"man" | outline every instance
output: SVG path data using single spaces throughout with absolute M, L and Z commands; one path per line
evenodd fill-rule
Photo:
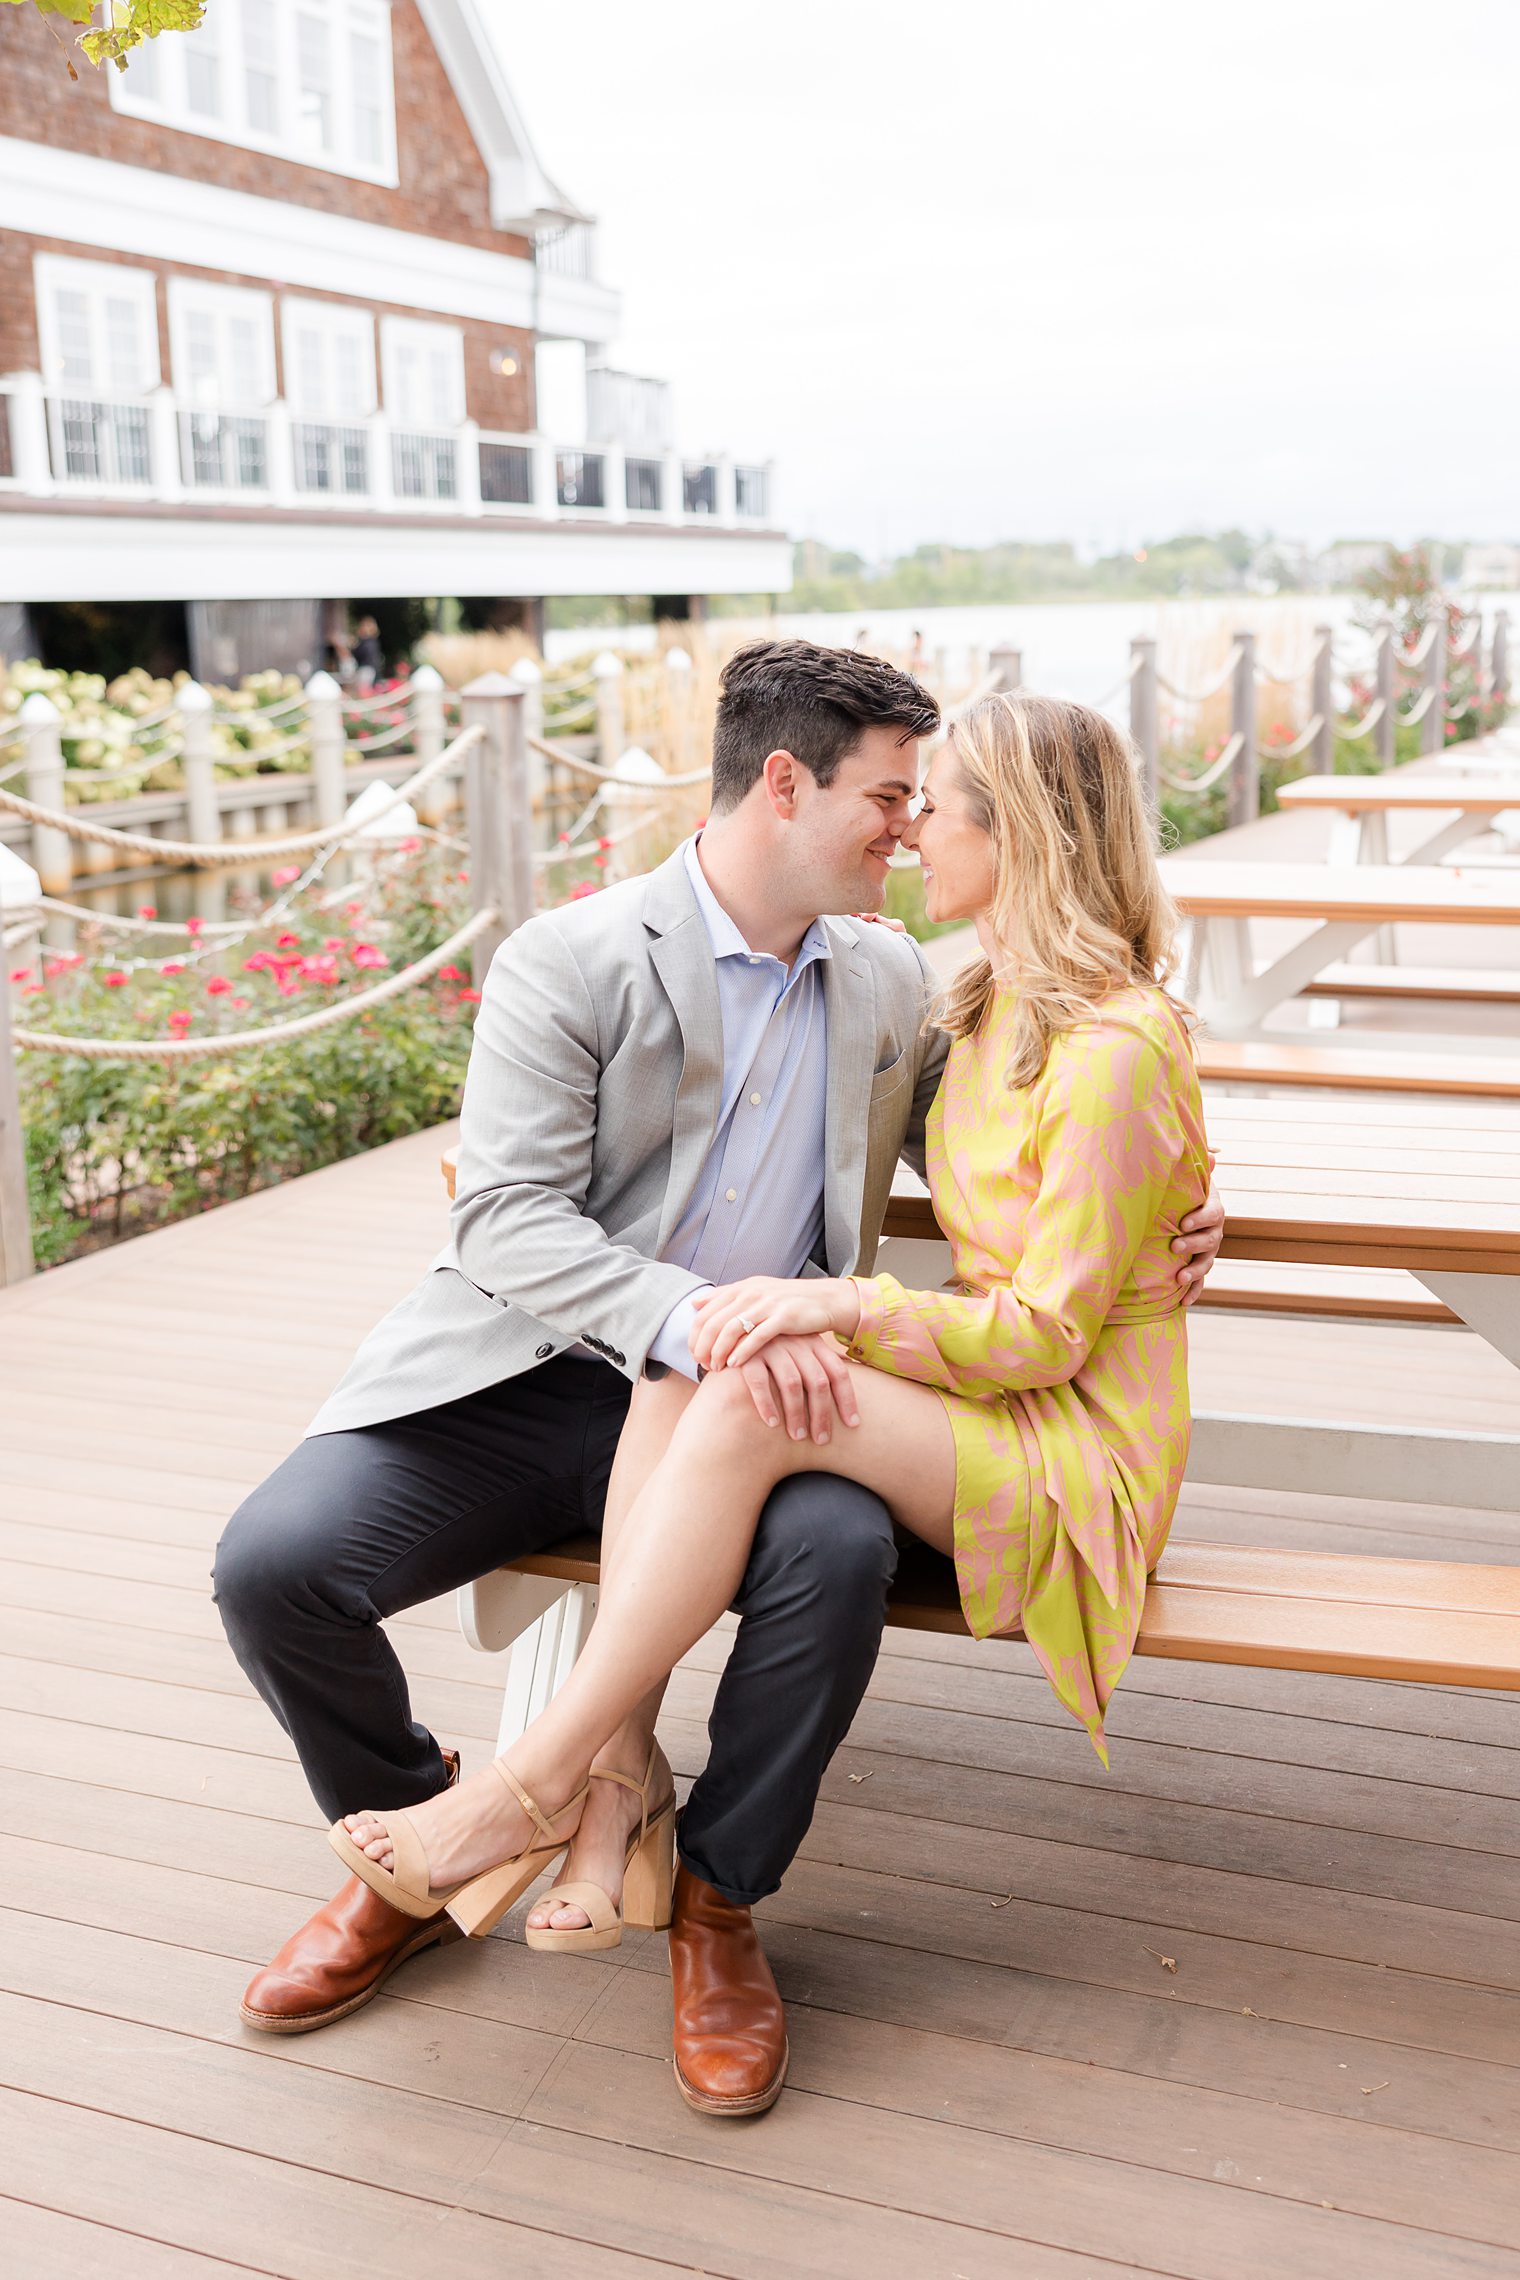
M 448 1248 L 420 1285 L 373 1333 L 300 1447 L 231 1519 L 216 1558 L 217 1599 L 237 1658 L 292 1738 L 325 1815 L 418 1804 L 453 1776 L 431 1734 L 411 1719 L 404 1677 L 380 1625 L 385 1617 L 599 1521 L 630 1387 L 643 1371 L 695 1370 L 687 1342 L 696 1293 L 747 1273 L 868 1272 L 899 1154 L 922 1170 L 924 1119 L 938 1086 L 947 1040 L 924 1024 L 931 976 L 912 940 L 842 913 L 877 910 L 917 786 L 916 744 L 938 721 L 926 691 L 877 659 L 796 642 L 762 642 L 738 653 L 725 672 L 716 721 L 711 816 L 704 832 L 651 874 L 529 921 L 496 955 L 479 1012 L 464 1099 L 458 1188 Z M 782 1483 L 767 1503 L 736 1607 L 741 1621 L 711 1714 L 711 1754 L 683 1813 L 671 1944 L 678 2082 L 703 2112 L 754 2113 L 775 2099 L 785 2073 L 785 2018 L 749 1910 L 779 1884 L 809 1825 L 822 1775 L 859 1704 L 878 1650 L 895 1555 L 887 1507 L 856 1483 L 812 1473 Z M 448 1921 L 417 1925 L 352 1879 L 246 1991 L 243 2019 L 270 2032 L 303 2032 L 354 2010 Z M 832 1400 L 814 1341 L 770 1347 L 754 1389 L 796 1426 L 822 1427 Z M 575 1846 L 614 1897 L 630 1807 L 626 1792 L 595 1783 Z M 1188 1241 L 1184 1279 L 1199 1280 L 1216 1250 L 1222 1215 L 1212 1201 Z

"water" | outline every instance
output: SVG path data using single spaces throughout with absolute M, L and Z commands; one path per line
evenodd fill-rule
M 1022 651 L 1024 685 L 1087 703 L 1100 703 L 1121 685 L 1129 667 L 1129 643 L 1137 635 L 1157 638 L 1162 671 L 1179 680 L 1204 679 L 1238 628 L 1257 633 L 1259 662 L 1274 675 L 1309 666 L 1315 626 L 1329 623 L 1338 635 L 1338 653 L 1353 664 L 1366 658 L 1371 644 L 1353 625 L 1361 597 L 1349 594 L 1276 597 L 1230 596 L 1196 600 L 1026 603 L 808 614 L 784 613 L 758 621 L 715 619 L 711 628 L 721 643 L 751 633 L 802 637 L 830 645 L 862 644 L 906 656 L 917 631 L 931 666 L 942 655 L 945 682 L 964 686 L 973 678 L 973 662 L 994 646 L 1008 642 Z M 617 629 L 559 629 L 546 636 L 546 655 L 553 663 L 609 647 L 652 650 L 657 636 L 653 625 Z M 1486 627 L 1499 605 L 1520 618 L 1520 595 L 1494 592 L 1480 596 Z M 1112 706 L 1123 717 L 1121 696 Z

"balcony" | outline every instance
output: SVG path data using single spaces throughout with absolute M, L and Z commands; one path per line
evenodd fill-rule
M 348 420 L 313 419 L 278 401 L 257 412 L 225 412 L 182 403 L 166 386 L 138 399 L 88 397 L 47 388 L 35 373 L 0 377 L 0 490 L 63 500 L 114 499 L 309 510 L 319 514 L 403 513 L 548 522 L 761 530 L 771 514 L 770 468 L 735 464 L 722 454 L 689 458 L 657 438 L 669 427 L 665 385 L 603 370 L 591 395 L 594 440 L 571 442 L 548 435 L 487 432 L 468 420 L 451 430 L 426 432 L 392 426 L 383 412 Z

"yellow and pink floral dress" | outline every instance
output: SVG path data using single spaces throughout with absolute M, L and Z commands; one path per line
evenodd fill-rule
M 1148 1575 L 1167 1540 L 1190 1439 L 1186 1327 L 1170 1244 L 1181 1218 L 1206 1200 L 1211 1166 L 1191 1045 L 1180 1015 L 1159 989 L 1137 985 L 1106 1000 L 1102 1018 L 1058 1037 L 1038 1078 L 1018 1090 L 1007 1083 L 1014 998 L 1000 989 L 977 1035 L 954 1041 L 928 1124 L 928 1172 L 933 1205 L 952 1252 L 955 1284 L 945 1292 L 908 1292 L 889 1275 L 856 1279 L 862 1313 L 851 1351 L 873 1366 L 939 1390 L 956 1445 L 955 1556 L 961 1601 L 975 1637 L 1023 1631 L 1061 1700 L 1085 1726 L 1105 1764 L 1104 1710 L 1133 1649 Z

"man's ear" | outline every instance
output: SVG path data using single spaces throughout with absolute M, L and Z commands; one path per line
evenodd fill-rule
M 767 798 L 774 812 L 781 818 L 790 819 L 796 813 L 800 771 L 799 764 L 793 755 L 784 749 L 777 749 L 768 754 L 762 768 L 762 781 Z

